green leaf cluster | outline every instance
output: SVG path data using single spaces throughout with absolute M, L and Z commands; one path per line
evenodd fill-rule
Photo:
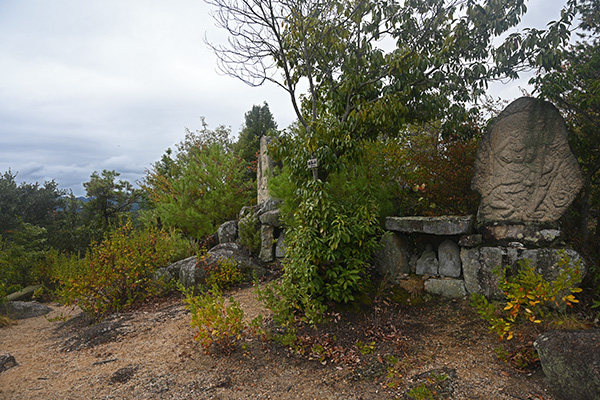
M 185 236 L 198 239 L 205 237 L 215 232 L 220 224 L 228 220 L 235 219 L 241 207 L 252 202 L 256 195 L 254 182 L 247 180 L 246 174 L 248 167 L 248 163 L 234 155 L 229 137 L 229 129 L 222 126 L 210 131 L 203 119 L 203 129 L 195 132 L 188 131 L 184 140 L 179 144 L 177 153 L 172 158 L 169 152 L 148 171 L 142 185 L 152 210 L 143 217 L 148 221 L 153 221 L 159 225 L 180 230 Z

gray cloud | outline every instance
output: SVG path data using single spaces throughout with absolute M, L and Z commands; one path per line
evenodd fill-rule
M 211 128 L 224 123 L 236 135 L 243 122 L 243 115 L 254 105 L 267 101 L 280 127 L 286 127 L 295 118 L 286 94 L 274 86 L 251 88 L 232 78 L 218 75 L 215 71 L 215 57 L 202 41 L 205 35 L 214 40 L 224 37 L 215 27 L 206 5 L 201 0 L 178 0 L 170 2 L 159 0 L 131 1 L 22 0 L 0 3 L 0 113 L 0 173 L 12 168 L 20 181 L 34 182 L 55 179 L 61 187 L 70 188 L 78 195 L 84 194 L 83 184 L 93 172 L 111 168 L 121 173 L 121 178 L 134 182 L 142 177 L 145 169 L 184 137 L 184 127 L 200 128 L 200 117 L 204 115 Z M 548 0 L 531 0 L 530 11 L 540 7 L 549 10 Z M 564 0 L 554 5 L 557 10 Z

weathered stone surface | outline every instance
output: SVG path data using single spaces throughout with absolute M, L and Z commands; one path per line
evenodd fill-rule
M 471 248 L 479 245 L 483 243 L 483 239 L 481 234 L 472 234 L 470 235 L 466 235 L 460 238 L 458 245 L 461 247 Z
M 52 311 L 52 308 L 43 304 L 33 301 L 10 301 L 0 305 L 0 313 L 8 316 L 14 319 L 26 319 L 41 316 L 47 314 Z
M 18 365 L 14 357 L 14 356 L 11 355 L 7 353 L 3 353 L 5 354 L 0 354 L 0 373 L 13 367 Z
M 574 249 L 550 249 L 544 248 L 542 249 L 528 249 L 524 250 L 506 249 L 507 257 L 508 262 L 512 265 L 516 265 L 521 260 L 529 260 L 531 266 L 535 268 L 536 273 L 541 274 L 545 280 L 551 281 L 556 279 L 560 273 L 562 269 L 559 263 L 564 253 L 568 259 L 567 267 L 579 270 L 579 272 L 582 278 L 586 275 L 587 267 L 581 256 Z
M 600 398 L 600 329 L 581 331 L 549 331 L 539 336 L 534 343 L 539 356 L 542 368 L 549 384 L 559 399 L 566 400 L 584 400 Z
M 241 220 L 246 217 L 256 215 L 260 207 L 257 205 L 253 206 L 245 206 L 241 208 L 239 215 L 238 220 Z
M 463 235 L 471 233 L 473 226 L 474 216 L 445 216 L 441 217 L 387 217 L 385 226 L 387 230 L 403 233 L 423 233 L 441 236 L 448 235 Z
M 464 279 L 466 288 L 469 293 L 480 293 L 489 298 L 502 299 L 504 294 L 499 290 L 500 277 L 494 271 L 495 269 L 509 267 L 515 272 L 523 260 L 528 260 L 529 265 L 534 267 L 535 272 L 543 276 L 546 280 L 551 281 L 556 279 L 561 271 L 559 263 L 563 253 L 569 258 L 568 267 L 579 270 L 581 277 L 585 276 L 587 269 L 586 265 L 580 255 L 572 249 L 526 249 L 522 247 L 479 247 L 481 248 L 469 249 L 465 248 L 461 249 L 461 256 Z
M 503 293 L 498 287 L 500 280 L 499 276 L 493 273 L 494 268 L 503 264 L 503 252 L 501 248 L 497 247 L 481 247 L 479 248 L 469 249 L 465 248 L 461 249 L 461 257 L 464 281 L 466 290 L 470 294 L 478 293 L 482 294 L 488 298 L 503 299 Z
M 259 259 L 264 262 L 270 262 L 275 259 L 274 252 L 275 236 L 274 238 L 275 229 L 273 226 L 265 225 L 261 225 L 261 247 L 259 255 Z
M 465 287 L 464 281 L 460 279 L 439 279 L 429 278 L 424 283 L 424 287 L 426 292 L 448 298 L 464 298 L 467 294 Z
M 263 203 L 265 201 L 269 198 L 268 181 L 269 176 L 274 167 L 274 162 L 268 154 L 268 146 L 272 140 L 266 136 L 262 136 L 260 140 L 260 153 L 258 158 L 257 179 L 257 204 Z
M 512 242 L 520 242 L 529 247 L 536 247 L 549 246 L 559 242 L 562 233 L 556 229 L 540 229 L 536 226 L 532 225 L 516 224 L 504 224 L 502 225 L 490 225 L 482 227 L 480 230 L 484 239 L 487 244 L 502 245 L 506 245 Z
M 234 260 L 244 275 L 246 280 L 251 280 L 255 274 L 258 278 L 264 275 L 266 271 L 258 261 L 241 245 L 237 243 L 226 243 L 213 247 L 203 259 L 200 269 L 203 269 L 202 265 L 210 266 L 225 260 Z
M 286 232 L 282 231 L 279 236 L 275 247 L 275 257 L 278 258 L 284 258 L 285 256 L 286 247 L 285 242 L 285 233 Z
M 270 211 L 277 210 L 281 204 L 282 202 L 281 200 L 272 198 L 268 198 L 263 202 L 259 204 L 258 204 L 257 208 L 256 215 L 259 216 Z
M 391 282 L 396 283 L 400 274 L 408 274 L 411 272 L 410 259 L 412 252 L 412 244 L 405 236 L 394 234 L 389 234 L 382 237 L 382 243 L 383 247 L 376 252 L 373 262 L 376 269 L 379 274 L 384 277 L 389 277 Z
M 220 225 L 217 231 L 218 239 L 219 244 L 228 243 L 236 241 L 238 237 L 238 225 L 237 221 L 233 220 L 234 221 L 228 221 Z
M 204 283 L 207 275 L 205 268 L 199 268 L 197 264 L 197 258 L 193 256 L 174 263 L 164 269 L 173 277 L 178 277 L 181 284 L 188 289 Z
M 5 297 L 6 302 L 7 301 L 26 301 L 32 299 L 34 292 L 42 287 L 42 285 L 33 285 L 25 288 L 19 291 L 10 294 Z
M 214 247 L 198 262 L 195 256 L 184 259 L 172 264 L 167 267 L 159 269 L 156 274 L 157 278 L 164 277 L 170 279 L 174 278 L 179 280 L 182 285 L 187 288 L 192 288 L 205 283 L 207 275 L 207 270 L 217 266 L 215 265 L 221 261 L 231 259 L 235 261 L 247 280 L 251 280 L 254 274 L 260 277 L 264 275 L 266 271 L 254 257 L 241 245 L 237 243 L 231 242 L 218 245 Z
M 440 244 L 438 248 L 439 275 L 455 278 L 461 276 L 461 267 L 460 250 L 457 244 L 450 240 L 446 240 Z
M 282 225 L 280 218 L 280 211 L 277 209 L 265 212 L 259 216 L 259 221 L 260 219 L 261 224 L 268 225 L 275 227 L 281 227 Z
M 523 97 L 513 102 L 500 114 L 492 127 L 483 138 L 480 144 L 475 165 L 476 172 L 472 182 L 473 189 L 479 192 L 482 197 L 478 213 L 478 221 L 484 223 L 489 221 L 534 222 L 555 221 L 561 216 L 580 190 L 583 182 L 579 166 L 569 147 L 566 126 L 558 110 L 550 103 L 532 98 Z
M 416 273 L 419 275 L 438 275 L 439 263 L 436 254 L 431 245 L 428 244 L 422 254 L 417 261 L 416 266 Z

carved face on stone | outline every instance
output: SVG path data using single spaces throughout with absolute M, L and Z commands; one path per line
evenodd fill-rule
M 567 208 L 581 188 L 583 182 L 578 164 L 571 152 L 567 139 L 567 130 L 562 118 L 554 106 L 549 103 L 530 98 L 521 98 L 512 103 L 500 114 L 491 130 L 482 139 L 476 161 L 476 172 L 471 186 L 480 193 L 482 197 L 478 213 L 478 219 L 483 222 L 497 221 L 520 222 L 544 222 L 557 220 Z

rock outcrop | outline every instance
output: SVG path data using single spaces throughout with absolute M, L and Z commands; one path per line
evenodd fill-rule
M 534 343 L 539 356 L 542 368 L 549 384 L 559 400 L 588 400 L 600 398 L 600 329 L 580 331 L 549 331 L 539 336 Z

